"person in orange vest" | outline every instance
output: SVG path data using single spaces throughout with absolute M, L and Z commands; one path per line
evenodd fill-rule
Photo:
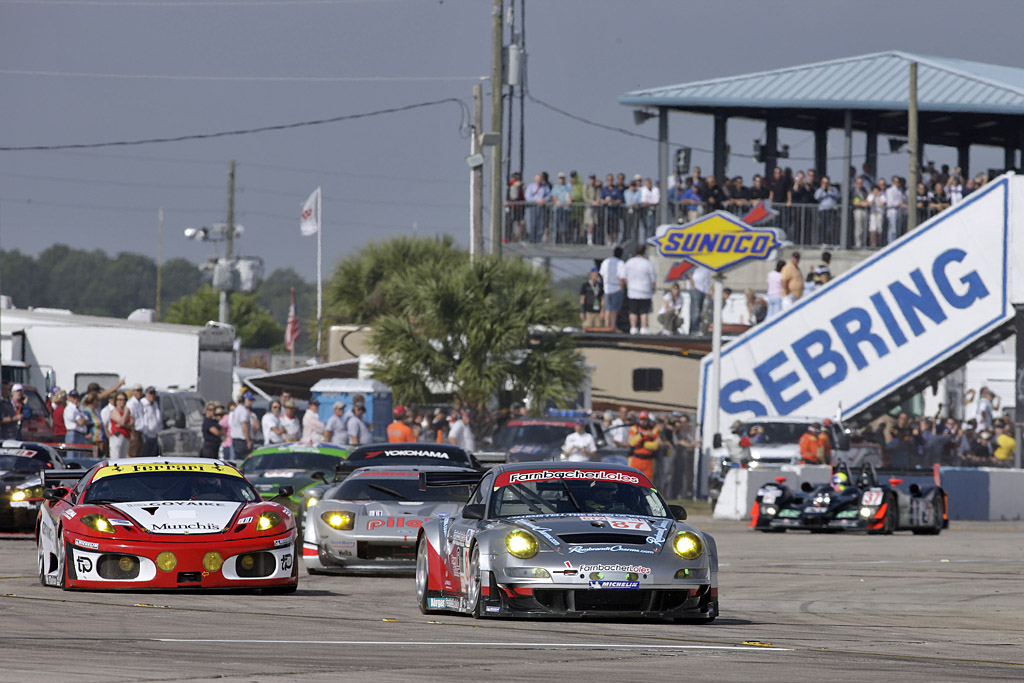
M 799 444 L 801 459 L 801 464 L 823 464 L 824 449 L 821 443 L 820 424 L 816 422 L 808 426 L 807 430 L 800 438 Z M 827 434 L 825 438 L 827 442 Z
M 402 443 L 415 442 L 416 438 L 412 428 L 408 425 L 409 415 L 408 411 L 404 406 L 400 405 L 393 410 L 394 420 L 387 428 L 388 441 L 391 443 Z
M 832 432 L 831 421 L 827 419 L 824 420 L 822 428 L 818 435 L 819 445 L 821 456 L 821 464 L 831 464 L 832 460 L 831 456 L 833 445 L 831 436 Z
M 638 414 L 637 423 L 629 429 L 628 442 L 631 448 L 631 453 L 628 464 L 642 472 L 652 481 L 654 477 L 654 463 L 657 452 L 662 447 L 662 442 L 658 428 L 651 422 L 649 412 L 642 411 Z

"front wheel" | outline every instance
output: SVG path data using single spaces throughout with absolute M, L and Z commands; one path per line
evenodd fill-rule
M 428 542 L 424 537 L 417 546 L 415 580 L 417 601 L 419 609 L 423 614 L 427 614 L 431 612 L 428 605 L 429 565 Z
M 475 618 L 482 618 L 484 611 L 484 604 L 482 599 L 480 563 L 479 556 L 479 545 L 474 543 L 470 552 L 470 558 L 467 573 L 467 577 L 470 582 L 467 593 L 467 604 L 471 614 Z

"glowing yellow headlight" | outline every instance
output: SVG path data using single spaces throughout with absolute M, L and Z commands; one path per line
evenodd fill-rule
M 260 530 L 268 530 L 281 523 L 283 518 L 278 512 L 269 511 L 261 514 L 257 520 L 257 528 Z
M 343 511 L 329 511 L 321 514 L 321 519 L 331 527 L 338 530 L 352 530 L 354 526 L 354 513 Z
M 523 559 L 528 559 L 534 557 L 538 551 L 538 543 L 535 537 L 528 532 L 521 530 L 517 530 L 509 533 L 506 537 L 506 546 L 509 553 L 518 558 Z
M 252 569 L 254 565 L 255 561 L 253 556 L 246 554 L 239 559 L 239 563 L 242 568 L 248 570 Z
M 307 509 L 312 507 L 316 505 L 318 501 L 318 499 L 314 497 L 311 497 L 307 499 L 306 504 Z
M 22 490 L 23 491 L 16 491 L 12 494 L 11 499 L 13 501 L 21 501 L 26 500 L 27 496 L 26 492 Z
M 106 533 L 114 533 L 114 528 L 113 526 L 106 517 L 100 514 L 90 514 L 82 517 L 82 523 L 95 530 Z
M 164 551 L 159 553 L 156 559 L 156 566 L 162 571 L 169 572 L 175 569 L 177 562 L 176 556 L 171 551 Z
M 692 532 L 687 531 L 677 534 L 673 542 L 673 548 L 677 555 L 685 559 L 692 560 L 699 558 L 703 552 L 703 544 L 699 536 Z
M 219 571 L 223 563 L 223 558 L 218 552 L 212 551 L 206 553 L 203 558 L 203 565 L 205 569 L 211 572 Z
M 124 572 L 130 572 L 135 566 L 135 561 L 133 557 L 127 556 L 121 556 L 118 562 L 120 569 Z

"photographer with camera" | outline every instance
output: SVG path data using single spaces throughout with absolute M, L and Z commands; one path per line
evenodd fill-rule
M 33 415 L 24 392 L 24 387 L 20 384 L 14 384 L 11 388 L 11 395 L 0 403 L 0 438 L 7 439 L 21 439 L 22 423 Z

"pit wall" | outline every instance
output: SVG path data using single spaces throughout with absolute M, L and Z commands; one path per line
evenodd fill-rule
M 945 468 L 940 468 L 941 483 L 948 496 L 949 520 L 1003 521 L 1024 519 L 1024 496 L 1019 495 L 1024 488 L 1024 470 L 997 468 Z M 712 517 L 718 519 L 749 520 L 752 506 L 759 488 L 781 476 L 787 477 L 785 485 L 798 490 L 804 480 L 816 485 L 829 481 L 831 470 L 826 466 L 784 466 L 779 469 L 729 469 Z M 899 475 L 903 482 L 899 487 L 904 488 L 912 483 L 918 483 L 923 488 L 935 484 L 930 472 L 918 476 Z

